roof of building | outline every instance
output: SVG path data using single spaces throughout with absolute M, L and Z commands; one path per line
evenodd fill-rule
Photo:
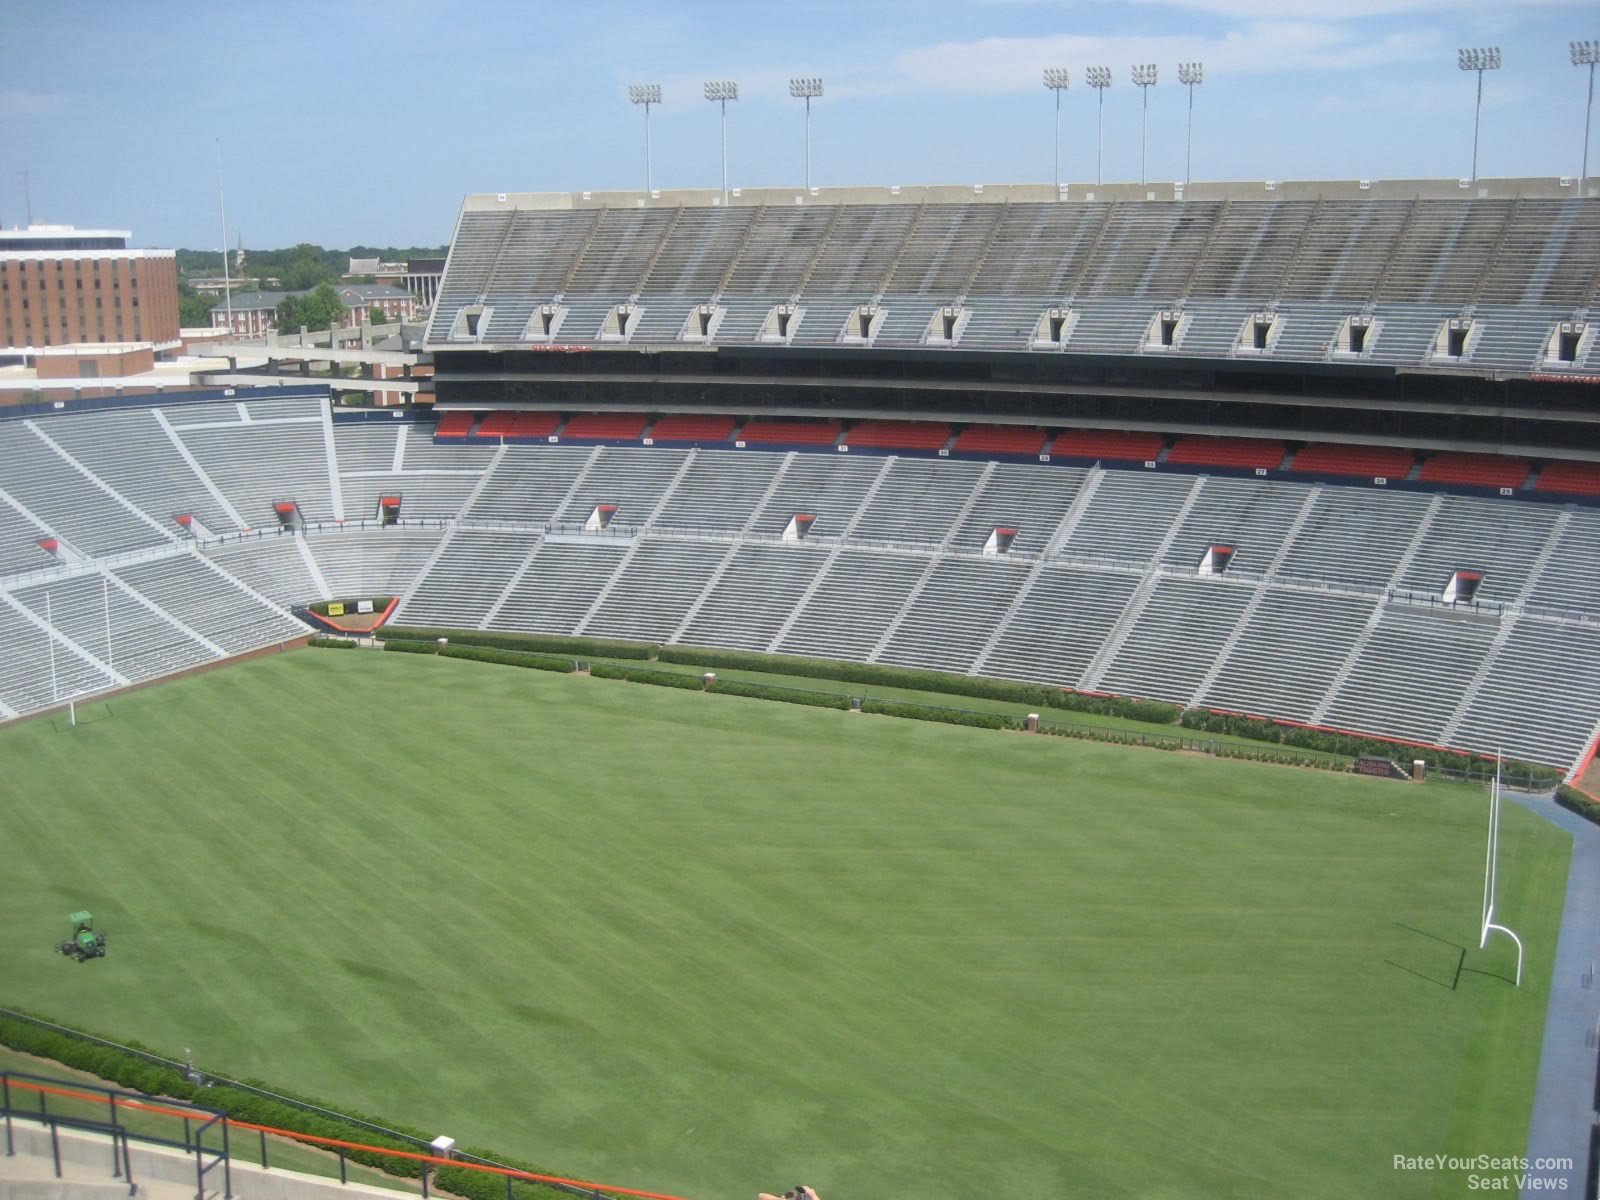
M 215 304 L 210 311 L 255 311 L 267 309 L 276 309 L 283 299 L 289 296 L 306 294 L 302 292 L 278 291 L 253 291 L 233 294 L 231 299 L 226 299 Z
M 347 275 L 369 275 L 376 274 L 382 264 L 378 257 L 364 258 L 350 257 Z
M 366 303 L 376 300 L 405 300 L 411 298 L 408 291 L 385 284 L 346 284 L 337 288 L 341 300 L 349 307 L 357 303 Z

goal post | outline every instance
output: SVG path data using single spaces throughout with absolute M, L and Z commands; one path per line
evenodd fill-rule
M 1495 922 L 1495 910 L 1497 883 L 1501 795 L 1501 753 L 1497 750 L 1495 758 L 1495 769 L 1490 788 L 1489 818 L 1486 845 L 1484 887 L 1481 914 L 1480 950 L 1485 949 L 1491 933 L 1500 932 L 1511 938 L 1517 949 L 1517 963 L 1515 985 L 1520 988 L 1524 962 L 1524 946 L 1519 936 L 1511 929 Z

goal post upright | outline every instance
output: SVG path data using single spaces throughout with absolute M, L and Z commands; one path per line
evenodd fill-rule
M 1490 790 L 1489 821 L 1486 842 L 1485 879 L 1481 915 L 1480 950 L 1484 949 L 1492 932 L 1498 931 L 1511 938 L 1517 947 L 1517 964 L 1515 985 L 1520 988 L 1524 962 L 1524 946 L 1519 936 L 1512 930 L 1494 921 L 1497 882 L 1501 791 L 1501 752 L 1497 750 L 1495 758 L 1495 770 Z

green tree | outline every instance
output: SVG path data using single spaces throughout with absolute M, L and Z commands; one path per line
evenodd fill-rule
M 300 243 L 288 252 L 279 252 L 271 256 L 282 260 L 275 271 L 263 266 L 264 255 L 253 255 L 251 261 L 253 267 L 278 277 L 283 288 L 293 291 L 315 288 L 324 283 L 330 284 L 338 280 L 337 272 L 328 266 L 322 247 L 307 243 Z
M 345 308 L 332 284 L 324 283 L 304 294 L 286 296 L 277 308 L 277 327 L 280 331 L 293 332 L 303 326 L 310 330 L 332 329 L 343 318 Z
M 201 295 L 186 281 L 179 281 L 180 326 L 187 328 L 202 327 L 211 325 L 211 312 L 216 300 L 212 297 Z

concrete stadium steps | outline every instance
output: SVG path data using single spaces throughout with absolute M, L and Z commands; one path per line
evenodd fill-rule
M 533 523 L 553 520 L 559 507 L 596 452 L 589 447 L 531 447 L 507 446 L 503 457 L 489 473 L 481 490 L 462 514 L 465 519 Z
M 81 553 L 92 556 L 172 543 L 177 539 L 177 525 L 167 532 L 140 516 L 77 471 L 21 421 L 0 423 L 0 460 L 4 465 L 0 488 L 48 528 L 51 534 L 64 540 Z
M 728 544 L 646 540 L 641 542 L 630 559 L 623 575 L 611 588 L 582 629 L 585 635 L 657 642 L 667 641 L 681 623 L 720 563 L 732 550 Z
M 173 417 L 173 425 L 185 446 L 252 529 L 276 526 L 275 502 L 294 500 L 306 522 L 331 521 L 339 515 L 334 512 L 322 422 L 300 421 L 279 424 L 241 423 L 225 426 L 193 428 Z
M 845 549 L 834 557 L 819 585 L 797 615 L 790 629 L 773 649 L 781 653 L 864 660 L 888 629 L 928 565 L 928 557 L 920 555 L 875 553 L 867 550 Z
M 453 532 L 412 592 L 398 606 L 394 619 L 397 624 L 432 627 L 476 628 L 487 615 L 503 589 L 510 583 L 539 541 L 538 535 L 525 532 L 458 529 Z
M 1225 477 L 1209 477 L 1204 484 L 1161 559 L 1170 566 L 1196 569 L 1213 545 L 1231 546 L 1235 552 L 1230 566 L 1262 572 L 1269 568 L 1281 549 L 1289 529 L 1311 489 L 1306 485 Z
M 949 540 L 953 549 L 981 550 L 997 526 L 1016 529 L 1013 550 L 1041 553 L 1046 544 L 1074 502 L 1088 475 L 1080 468 L 1001 464 L 988 476 Z
M 247 592 L 238 582 L 197 554 L 185 554 L 118 568 L 112 574 L 199 635 L 212 642 L 226 654 L 240 653 L 304 635 L 307 628 L 284 612 Z
M 911 667 L 930 668 L 963 674 L 973 665 L 995 625 L 1007 607 L 1033 564 L 1001 557 L 993 559 L 947 558 L 939 560 L 903 612 L 886 645 L 877 653 L 874 661 Z
M 700 449 L 655 520 L 657 526 L 713 530 L 736 531 L 743 529 L 756 510 L 783 461 L 783 455 L 760 453 Z
M 748 543 L 739 545 L 690 622 L 675 638 L 679 643 L 765 651 L 829 558 L 827 549 L 799 544 L 787 545 Z
M 334 532 L 312 531 L 303 536 L 306 545 L 335 598 L 372 598 L 403 595 L 412 584 L 445 535 L 442 529 L 392 527 L 369 529 L 348 528 Z
M 982 674 L 1067 687 L 1075 687 L 1107 636 L 1116 625 L 1142 578 L 1138 573 L 1088 570 L 1046 564 L 981 666 Z
M 1392 577 L 1431 503 L 1429 496 L 1408 492 L 1389 492 L 1363 488 L 1325 487 L 1318 495 L 1306 523 L 1280 563 L 1278 573 L 1374 588 L 1383 588 Z
M 1496 619 L 1481 614 L 1396 604 L 1386 606 L 1345 679 L 1327 705 L 1321 722 L 1342 729 L 1379 733 L 1429 743 L 1437 742 L 1456 706 L 1481 665 L 1500 627 Z
M 1575 664 L 1591 664 L 1600 659 L 1600 630 L 1592 626 L 1560 625 L 1522 617 L 1505 640 L 1451 735 L 1450 743 L 1491 752 L 1502 749 L 1506 756 L 1553 763 L 1572 763 L 1587 751 L 1588 732 L 1600 721 L 1600 673 L 1590 669 L 1574 669 Z
M 1166 577 L 1157 580 L 1149 599 L 1099 679 L 1099 690 L 1186 704 L 1204 678 L 1253 595 L 1254 586 L 1229 583 L 1225 578 L 1188 578 Z
M 1447 495 L 1441 505 L 1418 552 L 1397 582 L 1401 586 L 1441 598 L 1455 571 L 1465 569 L 1484 573 L 1476 595 L 1480 601 L 1515 602 L 1527 580 L 1526 575 L 1555 525 L 1560 510 L 1542 505 L 1509 507 L 1497 501 Z
M 1370 597 L 1270 587 L 1232 647 L 1219 673 L 1198 701 L 1202 705 L 1308 722 L 1371 616 L 1376 601 Z
M 981 464 L 960 461 L 897 457 L 889 459 L 887 472 L 877 490 L 861 512 L 852 534 L 854 538 L 911 543 L 943 543 L 985 470 Z
M 619 566 L 630 545 L 617 539 L 595 538 L 587 545 L 548 541 L 541 543 L 525 569 L 519 574 L 485 627 L 520 632 L 574 634 L 583 618 Z
M 1059 549 L 1061 554 L 1144 562 L 1158 551 L 1195 484 L 1194 477 L 1125 471 L 1110 471 L 1105 474 L 1067 542 Z
M 661 501 L 690 452 L 685 450 L 619 447 L 602 447 L 593 463 L 583 475 L 575 491 L 553 518 L 559 522 L 582 525 L 598 505 L 616 505 L 614 524 L 624 527 L 644 525 Z
M 212 561 L 254 590 L 285 607 L 308 604 L 333 597 L 325 597 L 313 576 L 295 534 L 280 531 L 261 538 L 202 547 L 202 552 Z
M 191 514 L 215 535 L 235 531 L 238 526 L 179 452 L 151 409 L 49 416 L 38 426 L 86 467 L 157 521 L 178 529 L 172 520 L 179 514 Z
M 812 531 L 815 536 L 835 537 L 843 534 L 855 519 L 867 494 L 885 467 L 885 459 L 868 457 L 856 458 L 819 453 L 797 455 L 773 492 L 759 508 L 750 527 L 752 532 L 776 536 L 782 533 L 796 514 L 810 514 L 816 518 Z

